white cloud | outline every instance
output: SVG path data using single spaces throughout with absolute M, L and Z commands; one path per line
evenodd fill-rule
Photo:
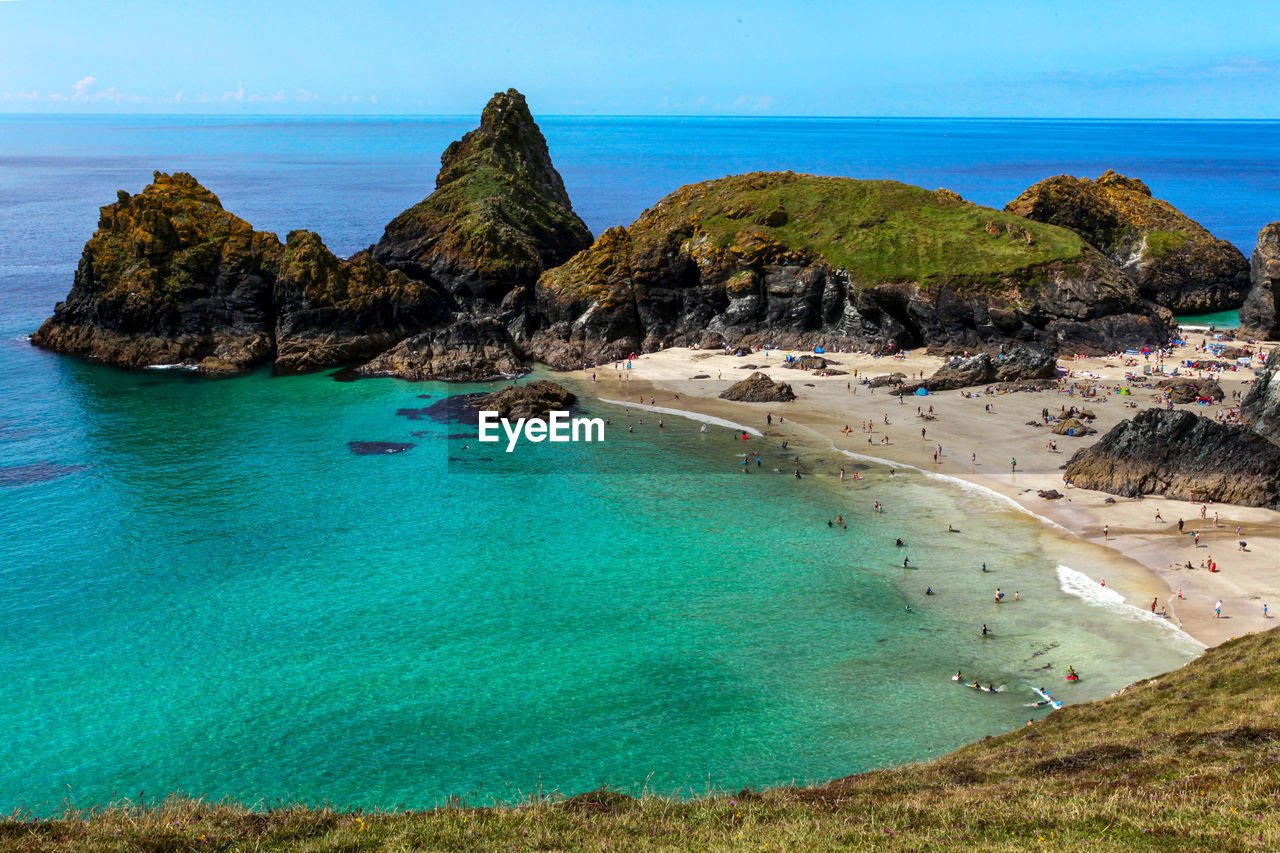
M 88 94 L 90 89 L 96 84 L 97 80 L 92 76 L 85 76 L 76 82 L 73 86 L 73 93 L 72 98 L 78 100 L 85 99 Z
M 320 99 L 320 94 L 306 90 L 300 90 L 296 98 L 297 101 L 303 103 Z
M 221 98 L 224 101 L 244 101 L 246 96 L 246 91 L 242 81 L 238 86 L 237 90 L 224 92 Z

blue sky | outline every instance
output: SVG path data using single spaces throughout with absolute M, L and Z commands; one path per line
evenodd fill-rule
M 464 0 L 458 2 L 235 0 L 101 3 L 76 0 L 0 0 L 0 112 L 112 112 L 474 115 L 492 92 L 513 86 L 525 92 L 537 114 L 628 114 L 1280 118 L 1280 30 L 1275 3 L 1251 2 L 925 2 L 686 2 L 596 3 L 556 0 L 528 3 Z

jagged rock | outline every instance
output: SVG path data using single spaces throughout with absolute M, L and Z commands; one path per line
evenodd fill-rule
M 1176 500 L 1211 501 L 1280 509 L 1280 448 L 1246 427 L 1222 424 L 1186 411 L 1149 409 L 1116 426 L 1092 446 L 1077 452 L 1067 464 L 1066 475 L 1073 485 L 1127 497 L 1153 494 Z
M 546 418 L 551 411 L 566 410 L 576 402 L 576 395 L 557 383 L 545 380 L 535 380 L 522 385 L 510 385 L 490 394 L 468 395 L 467 406 L 482 411 L 497 411 L 502 418 L 516 419 L 521 418 Z
M 466 318 L 458 320 L 448 326 L 421 333 L 406 339 L 359 368 L 356 374 L 364 376 L 389 376 L 416 381 L 477 382 L 511 378 L 527 372 L 529 368 L 518 351 L 506 327 L 495 318 Z
M 184 363 L 197 364 L 202 372 L 220 374 L 240 371 L 269 361 L 273 355 L 272 282 L 283 248 L 274 233 L 255 231 L 250 224 L 223 209 L 219 199 L 187 173 L 155 173 L 153 183 L 135 196 L 121 190 L 115 203 L 102 207 L 97 229 L 83 250 L 70 294 L 31 338 L 36 346 L 89 357 L 123 367 Z
M 591 244 L 591 235 L 582 220 L 575 214 L 561 178 L 552 163 L 546 142 L 521 93 L 513 89 L 494 95 L 482 113 L 480 126 L 449 146 L 442 156 L 434 193 L 393 219 L 372 251 L 374 259 L 390 268 L 401 269 L 414 278 L 438 280 L 461 300 L 480 299 L 496 305 L 518 285 L 532 285 L 543 271 L 557 266 Z
M 1043 499 L 1050 500 L 1057 500 L 1063 497 L 1061 493 L 1054 489 L 1050 489 L 1048 490 L 1040 490 L 1036 493 Z
M 1277 371 L 1280 371 L 1280 347 L 1271 352 L 1250 388 L 1241 405 L 1239 418 L 1240 424 L 1252 429 L 1260 435 L 1280 445 L 1280 379 L 1277 379 Z
M 938 370 L 923 384 L 930 392 L 936 392 L 989 384 L 995 382 L 1014 382 L 1039 379 L 1050 379 L 1056 376 L 1056 359 L 1050 351 L 1042 347 L 1018 345 L 1011 348 L 1008 353 L 993 356 L 984 352 L 966 359 L 958 358 Z
M 1159 381 L 1155 386 L 1159 389 L 1166 390 L 1169 399 L 1176 404 L 1192 403 L 1203 397 L 1208 397 L 1215 401 L 1221 401 L 1224 397 L 1223 389 L 1216 381 L 1205 379 L 1196 379 L 1176 377 Z
M 1228 242 L 1218 239 L 1167 202 L 1154 198 L 1144 182 L 1108 171 L 1094 181 L 1061 175 L 1036 183 L 1005 207 L 1006 211 L 1031 219 L 1064 227 L 1076 232 L 1126 272 L 1138 285 L 1144 296 L 1177 313 L 1204 313 L 1240 307 L 1248 289 L 1249 265 L 1242 253 Z
M 789 384 L 774 381 L 763 372 L 755 372 L 750 376 L 734 384 L 718 396 L 723 399 L 741 402 L 788 402 L 797 398 Z
M 276 371 L 297 372 L 364 360 L 380 353 L 414 332 L 448 321 L 451 314 L 446 296 L 433 286 L 411 280 L 403 272 L 387 270 L 363 252 L 343 261 L 332 254 L 314 232 L 297 230 L 289 234 L 275 284 L 276 324 Z
M 558 367 L 611 359 L 631 351 L 698 343 L 710 329 L 743 346 L 766 344 L 797 349 L 853 347 L 885 352 L 926 345 L 956 351 L 1022 341 L 1091 354 L 1167 340 L 1170 317 L 1145 303 L 1131 280 L 1076 234 L 893 181 L 865 181 L 783 173 L 751 173 L 683 187 L 657 203 L 627 228 L 609 228 L 590 248 L 540 277 L 527 323 L 515 334 L 539 358 Z M 782 205 L 788 220 L 778 227 L 755 221 L 758 212 Z
M 1098 431 L 1079 420 L 1074 418 L 1067 418 L 1058 422 L 1051 431 L 1055 434 L 1064 436 L 1081 437 L 1094 434 Z
M 1240 312 L 1241 334 L 1266 339 L 1280 338 L 1280 313 L 1277 309 L 1277 299 L 1280 292 L 1280 221 L 1264 226 L 1259 233 L 1250 266 L 1251 287 Z

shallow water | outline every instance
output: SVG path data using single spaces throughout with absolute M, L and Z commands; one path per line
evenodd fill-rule
M 1093 698 L 1187 660 L 1197 647 L 1124 604 L 1100 599 L 1064 570 L 1043 525 L 987 492 L 867 463 L 866 479 L 837 486 L 830 456 L 802 451 L 803 481 L 779 447 L 671 415 L 588 404 L 615 421 L 604 446 L 540 446 L 514 456 L 455 437 L 466 428 L 396 414 L 429 405 L 451 389 L 386 380 L 341 383 L 323 375 L 207 381 L 180 371 L 119 372 L 33 350 L 24 339 L 68 289 L 80 247 L 117 187 L 138 191 L 154 169 L 190 168 L 234 210 L 262 228 L 314 227 L 341 253 L 373 243 L 385 221 L 428 191 L 440 150 L 472 121 L 61 120 L 0 118 L 0 582 L 8 595 L 0 624 L 0 726 L 10 733 L 0 770 L 0 811 L 168 792 L 372 806 L 427 805 L 455 793 L 507 798 L 539 788 L 575 792 L 602 783 L 670 791 L 816 780 L 931 755 L 1026 722 L 1031 684 L 1047 683 L 1070 701 Z M 1275 126 L 1096 123 L 670 121 L 553 119 L 543 123 L 577 205 L 594 231 L 629 220 L 676 184 L 751 168 L 791 168 L 947 185 L 982 203 L 1001 204 L 1034 179 L 1061 171 L 1094 175 L 1110 165 L 1139 176 L 1212 229 L 1244 245 L 1266 220 L 1277 185 Z M 956 670 L 1008 688 L 981 695 L 949 681 Z M 352 441 L 415 445 L 395 453 L 353 453 Z M 764 464 L 742 475 L 739 453 L 760 450 Z M 1069 664 L 1086 676 L 1068 690 L 1059 673 Z M 995 586 L 1024 600 L 994 604 Z M 825 526 L 843 512 L 848 530 Z

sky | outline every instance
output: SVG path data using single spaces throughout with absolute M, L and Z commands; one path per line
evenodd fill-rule
M 1280 118 L 1280 28 L 1275 0 L 1232 2 L 1058 0 L 1054 2 L 860 2 L 647 0 L 643 2 L 435 0 L 313 0 L 146 0 L 0 0 L 0 112 L 473 115 L 493 92 L 515 86 L 540 115 L 691 115 L 1180 118 Z

